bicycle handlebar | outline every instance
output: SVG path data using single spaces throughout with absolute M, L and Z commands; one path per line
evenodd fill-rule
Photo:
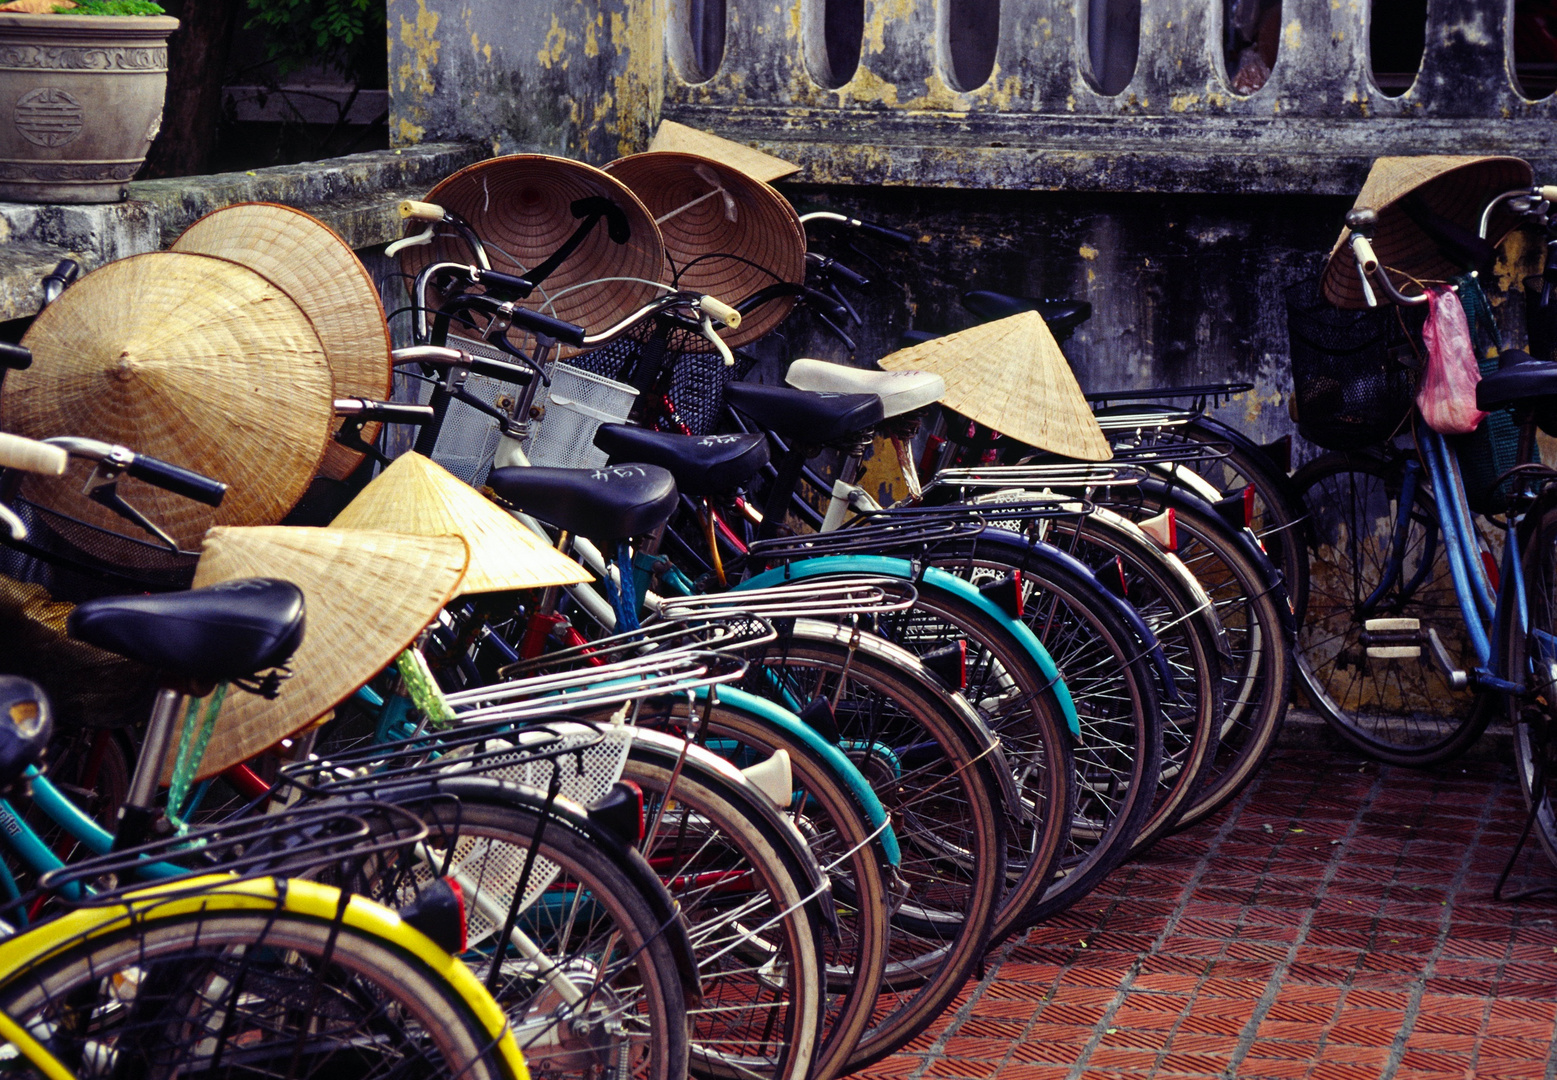
M 58 476 L 63 474 L 68 464 L 69 453 L 59 447 L 43 442 L 5 433 L 0 433 L 0 468 L 10 468 L 43 475 Z
M 346 398 L 334 400 L 334 412 L 337 417 L 360 418 L 365 421 L 419 425 L 431 422 L 435 417 L 435 410 L 430 406 L 383 402 L 367 399 Z
M 915 238 L 905 233 L 841 214 L 827 211 L 816 211 L 799 216 L 802 225 L 812 221 L 826 221 L 840 223 L 874 237 L 905 247 L 912 246 L 916 243 Z
M 15 370 L 24 370 L 31 366 L 33 356 L 29 349 L 23 346 L 0 342 L 0 368 Z
M 46 440 L 47 444 L 60 449 L 72 456 L 98 462 L 105 462 L 149 484 L 212 507 L 220 506 L 227 491 L 227 484 L 165 461 L 134 452 L 122 446 L 80 437 L 59 437 Z
M 434 222 L 441 222 L 445 220 L 445 211 L 440 205 L 416 200 L 407 199 L 401 201 L 398 207 L 399 214 L 403 218 Z

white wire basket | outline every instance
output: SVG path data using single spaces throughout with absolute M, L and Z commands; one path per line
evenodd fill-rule
M 594 446 L 595 432 L 602 423 L 625 422 L 629 416 L 638 392 L 635 387 L 559 362 L 550 368 L 551 385 L 537 392 L 536 402 L 543 406 L 540 417 L 532 425 L 525 452 L 532 465 L 552 467 L 597 468 L 607 465 L 608 455 Z

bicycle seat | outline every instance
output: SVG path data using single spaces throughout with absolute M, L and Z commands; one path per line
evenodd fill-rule
M 672 474 L 678 491 L 694 497 L 731 491 L 756 474 L 769 459 L 767 440 L 761 433 L 694 436 L 654 431 L 623 424 L 607 423 L 597 429 L 593 444 L 609 455 L 612 465 L 621 462 L 642 462 L 662 467 Z
M 904 331 L 900 336 L 897 343 L 898 349 L 904 349 L 936 339 L 945 335 L 940 333 L 923 330 L 910 329 Z
M 1038 311 L 1052 331 L 1058 333 L 1071 331 L 1091 317 L 1092 305 L 1088 302 L 1020 297 L 989 291 L 971 291 L 963 295 L 962 304 L 970 312 L 982 319 L 990 321 L 1029 311 Z
M 238 579 L 184 592 L 138 596 L 109 597 L 82 602 L 70 613 L 66 628 L 73 638 L 144 663 L 158 670 L 203 682 L 226 682 L 285 664 L 305 636 L 304 592 L 293 583 L 266 578 Z
M 486 483 L 501 500 L 551 525 L 599 542 L 612 542 L 650 533 L 668 521 L 676 506 L 678 496 L 675 480 L 667 470 L 652 464 L 625 463 L 597 469 L 577 468 L 507 467 L 491 470 Z
M 881 400 L 876 394 L 814 392 L 754 383 L 732 382 L 725 389 L 726 402 L 762 427 L 787 439 L 814 446 L 826 445 L 871 427 L 885 418 Z
M 1499 370 L 1482 376 L 1477 385 L 1477 407 L 1488 411 L 1522 402 L 1531 403 L 1531 399 L 1557 396 L 1557 362 L 1539 361 L 1525 353 L 1514 350 L 1508 350 L 1499 355 Z
M 842 393 L 873 393 L 881 399 L 885 417 L 898 416 L 937 402 L 945 394 L 945 380 L 939 375 L 931 372 L 870 370 L 818 360 L 801 358 L 792 363 L 784 379 L 788 385 L 801 390 Z

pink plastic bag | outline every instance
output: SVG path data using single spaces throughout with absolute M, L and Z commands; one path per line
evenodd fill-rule
M 1476 387 L 1481 378 L 1464 310 L 1456 293 L 1445 285 L 1429 289 L 1429 315 L 1423 331 L 1428 357 L 1416 400 L 1425 421 L 1432 429 L 1442 434 L 1470 434 L 1487 415 L 1476 407 Z

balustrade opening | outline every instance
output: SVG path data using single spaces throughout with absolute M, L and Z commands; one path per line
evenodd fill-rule
M 999 36 L 1000 0 L 942 0 L 943 28 L 942 40 L 944 44 L 948 78 L 955 89 L 965 92 L 975 90 L 989 79 L 994 66 Z
M 1224 0 L 1223 42 L 1225 69 L 1229 85 L 1236 94 L 1247 96 L 1265 85 L 1277 60 L 1282 29 L 1282 0 Z
M 853 78 L 860 59 L 864 25 L 864 0 L 808 0 L 805 10 L 805 59 L 807 68 L 814 81 L 831 90 L 844 85 Z
M 1087 62 L 1084 73 L 1090 85 L 1101 94 L 1112 96 L 1120 94 L 1133 78 L 1138 59 L 1140 28 L 1140 0 L 1089 0 L 1085 8 Z

